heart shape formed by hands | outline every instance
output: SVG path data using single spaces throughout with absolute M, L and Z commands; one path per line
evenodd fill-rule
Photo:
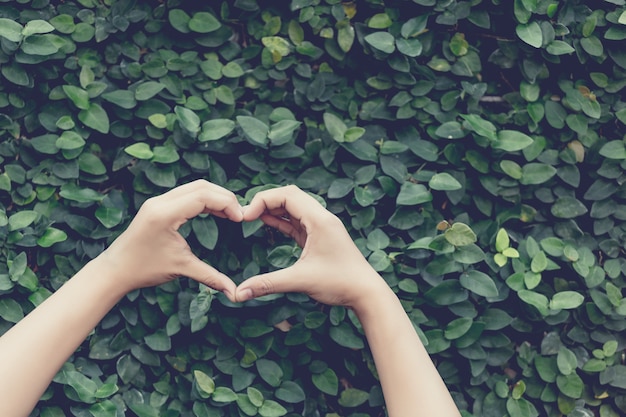
M 186 276 L 222 292 L 233 302 L 241 302 L 256 297 L 273 293 L 302 292 L 325 304 L 352 306 L 363 298 L 364 294 L 375 294 L 385 283 L 371 267 L 353 242 L 341 221 L 326 209 L 314 198 L 294 185 L 266 190 L 257 193 L 246 207 L 241 207 L 234 193 L 202 179 L 175 188 L 159 196 L 147 199 L 128 228 L 104 253 L 131 289 L 157 285 L 180 276 Z M 187 221 L 203 212 L 236 222 L 261 221 L 294 239 L 303 249 L 300 257 L 291 267 L 251 277 L 238 286 L 228 277 L 196 257 L 185 240 L 178 232 L 179 227 Z

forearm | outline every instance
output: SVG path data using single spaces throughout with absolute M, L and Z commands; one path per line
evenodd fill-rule
M 58 370 L 104 316 L 123 296 L 126 291 L 115 284 L 110 270 L 99 257 L 87 265 L 45 301 L 0 338 L 0 416 L 28 416 Z
M 375 295 L 365 300 L 355 311 L 365 331 L 368 342 L 372 352 L 380 379 L 388 411 L 389 417 L 414 417 L 423 416 L 456 417 L 460 415 L 445 385 L 395 294 L 383 283 Z

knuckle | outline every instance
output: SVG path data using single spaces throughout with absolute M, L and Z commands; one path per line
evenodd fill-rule
M 272 280 L 266 278 L 262 278 L 260 282 L 260 284 L 259 289 L 261 294 L 264 295 L 273 294 L 274 292 L 274 288 L 275 288 L 273 283 Z

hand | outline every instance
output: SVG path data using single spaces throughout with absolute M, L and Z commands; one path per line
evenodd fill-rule
M 196 257 L 183 237 L 178 233 L 178 229 L 188 220 L 202 213 L 206 213 L 239 222 L 243 219 L 241 206 L 233 193 L 221 187 L 203 180 L 198 180 L 173 189 L 162 195 L 148 199 L 142 206 L 126 231 L 116 239 L 108 249 L 99 257 L 117 272 L 114 276 L 120 278 L 120 285 L 128 287 L 128 291 L 139 288 L 158 285 L 181 276 L 186 276 L 222 292 L 233 301 L 236 287 L 232 280 Z
M 371 267 L 355 245 L 342 223 L 337 217 L 325 209 L 313 198 L 295 186 L 288 186 L 259 192 L 244 210 L 243 221 L 252 221 L 259 218 L 266 224 L 292 237 L 303 249 L 300 259 L 290 267 L 250 278 L 238 286 L 235 299 L 240 302 L 251 298 L 273 293 L 294 292 L 302 292 L 323 303 L 331 305 L 342 305 L 354 308 L 367 301 L 368 296 L 376 296 L 378 290 L 387 287 L 384 281 Z

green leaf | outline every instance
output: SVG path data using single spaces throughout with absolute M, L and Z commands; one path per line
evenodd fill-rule
M 256 143 L 261 144 L 266 144 L 269 131 L 268 125 L 254 117 L 248 116 L 237 116 L 236 120 L 246 136 L 251 140 Z
M 193 374 L 195 382 L 201 394 L 206 394 L 207 397 L 212 394 L 215 390 L 215 382 L 210 376 L 203 372 L 199 370 L 194 370 Z
M 191 17 L 184 11 L 180 9 L 171 9 L 168 15 L 168 19 L 171 25 L 178 31 L 184 33 L 189 33 L 189 24 Z
M 390 18 L 386 13 L 379 13 L 372 16 L 367 22 L 367 26 L 374 29 L 385 29 L 391 26 L 393 22 Z
M 37 244 L 41 247 L 47 248 L 50 247 L 56 243 L 62 242 L 67 239 L 67 234 L 63 231 L 52 227 L 48 227 L 42 236 L 37 239 Z
M 501 252 L 510 246 L 510 241 L 509 236 L 507 232 L 504 228 L 500 228 L 496 236 L 496 240 L 495 245 L 496 251 Z
M 402 184 L 400 191 L 397 196 L 396 200 L 396 204 L 401 205 L 406 205 L 408 206 L 417 205 L 432 201 L 433 197 L 432 195 L 425 186 L 421 184 L 417 184 L 410 182 L 406 182 Z
M 196 113 L 189 109 L 185 107 L 179 106 L 175 106 L 174 110 L 179 122 L 184 129 L 193 134 L 197 134 L 200 130 L 200 118 Z
M 212 217 L 200 218 L 202 217 L 196 217 L 191 222 L 194 233 L 200 244 L 204 247 L 212 251 L 216 246 L 218 239 L 219 231 L 217 225 L 215 221 Z
M 79 120 L 85 124 L 86 126 L 104 134 L 108 134 L 110 126 L 109 118 L 106 112 L 99 104 L 95 103 L 91 103 L 88 108 L 79 112 L 78 116 Z
M 152 159 L 154 155 L 148 144 L 143 142 L 137 142 L 125 148 L 124 151 L 128 154 L 138 159 L 143 159 L 145 160 Z
M 285 119 L 271 125 L 268 135 L 268 137 L 273 145 L 278 146 L 289 142 L 293 135 L 294 131 L 300 127 L 302 123 L 298 121 Z
M 506 408 L 509 416 L 514 417 L 538 417 L 539 414 L 534 405 L 527 400 L 523 398 L 516 399 L 512 398 L 508 398 L 506 404 Z
M 570 350 L 563 346 L 561 346 L 558 353 L 557 358 L 557 366 L 562 375 L 570 375 L 576 370 L 577 366 L 577 359 L 575 354 Z
M 464 246 L 472 244 L 477 241 L 477 237 L 473 230 L 467 225 L 463 223 L 459 222 L 454 224 L 444 232 L 444 236 L 447 241 L 454 246 Z
M 214 32 L 222 26 L 220 22 L 211 14 L 206 12 L 196 12 L 193 16 L 188 22 L 188 26 L 191 31 L 198 33 L 207 33 Z M 181 23 L 185 20 L 184 16 L 180 16 L 182 22 L 176 22 L 177 24 Z
M 576 51 L 572 46 L 565 42 L 560 40 L 554 40 L 547 45 L 546 50 L 549 54 L 554 55 L 561 55 L 570 54 Z
M 10 323 L 16 323 L 20 321 L 24 317 L 24 313 L 22 307 L 15 300 L 8 298 L 2 298 L 0 301 L 0 317 L 4 320 Z
M 89 108 L 90 102 L 88 92 L 82 89 L 82 88 L 70 85 L 63 85 L 62 88 L 65 93 L 68 97 L 74 104 L 77 108 L 85 110 Z
M 582 305 L 584 301 L 584 296 L 578 292 L 572 291 L 563 291 L 555 294 L 552 298 L 550 302 L 550 308 L 554 310 L 567 309 L 575 309 Z
M 331 339 L 341 346 L 346 347 L 352 349 L 363 349 L 365 345 L 361 336 L 357 335 L 351 326 L 345 322 L 341 322 L 338 326 L 334 326 L 330 328 L 329 333 Z
M 227 387 L 217 387 L 214 391 L 211 398 L 216 402 L 229 403 L 237 401 L 238 397 L 236 393 L 231 389 Z
M 333 396 L 337 396 L 339 385 L 339 381 L 337 376 L 333 370 L 327 367 L 324 371 L 318 374 L 312 374 L 312 380 L 313 384 L 321 391 L 326 394 Z
M 531 262 L 531 268 L 532 272 L 536 273 L 540 273 L 542 272 L 547 268 L 548 264 L 548 260 L 545 254 L 545 252 L 541 251 L 539 251 L 533 258 Z
M 568 219 L 578 217 L 586 214 L 588 210 L 586 206 L 580 201 L 573 197 L 560 197 L 551 207 L 551 212 L 555 217 Z
M 344 134 L 344 142 L 350 143 L 355 141 L 365 134 L 366 130 L 364 128 L 356 126 L 354 126 L 347 129 Z
M 499 293 L 498 289 L 493 279 L 485 273 L 475 270 L 470 270 L 460 275 L 460 283 L 463 287 L 476 294 L 483 297 L 497 297 Z
M 234 121 L 227 119 L 214 119 L 203 123 L 202 128 L 202 132 L 197 139 L 201 142 L 217 140 L 222 138 L 226 136 L 232 132 L 236 126 Z
M 11 215 L 8 219 L 8 223 L 9 231 L 12 231 L 22 229 L 31 225 L 35 220 L 39 218 L 39 214 L 35 211 L 27 210 L 23 210 Z
M 533 22 L 526 24 L 521 24 L 516 26 L 516 32 L 519 38 L 526 43 L 536 48 L 540 48 L 542 45 L 542 41 L 543 37 L 541 28 L 537 22 L 533 20 Z
M 423 51 L 423 45 L 421 41 L 417 38 L 409 39 L 400 38 L 395 40 L 396 46 L 399 52 L 405 55 L 413 58 L 421 55 Z
M 582 395 L 584 387 L 584 384 L 582 380 L 576 373 L 574 373 L 567 375 L 559 375 L 556 380 L 557 386 L 562 394 L 575 399 L 580 398 Z
M 283 371 L 277 363 L 273 361 L 266 359 L 260 359 L 256 361 L 256 367 L 260 377 L 272 387 L 276 387 L 280 386 L 284 375 Z
M 435 190 L 444 191 L 450 191 L 462 189 L 462 185 L 454 177 L 449 174 L 444 172 L 436 174 L 429 180 L 429 187 Z
M 23 28 L 19 23 L 12 19 L 0 18 L 0 36 L 12 42 L 19 42 L 22 40 L 23 36 L 22 32 Z
M 623 140 L 614 140 L 606 143 L 600 149 L 599 153 L 606 158 L 613 159 L 621 160 L 626 159 L 626 146 Z
M 288 403 L 296 404 L 302 402 L 306 399 L 306 395 L 304 391 L 298 383 L 291 381 L 284 381 L 280 386 L 275 392 L 275 396 L 279 399 Z
M 465 137 L 467 133 L 459 122 L 453 121 L 449 121 L 444 123 L 435 130 L 435 134 L 441 138 L 450 139 L 459 139 Z
M 32 20 L 27 22 L 22 32 L 22 36 L 27 37 L 36 34 L 43 34 L 51 32 L 55 30 L 54 26 L 44 20 Z
M 366 402 L 369 398 L 369 394 L 367 392 L 354 388 L 350 388 L 343 390 L 338 401 L 341 406 L 346 407 L 357 407 L 362 404 Z
M 349 24 L 347 24 L 338 29 L 337 38 L 337 42 L 339 46 L 343 52 L 348 52 L 352 47 L 354 43 L 355 35 L 355 29 Z
M 369 45 L 380 51 L 390 54 L 395 51 L 395 38 L 388 32 L 375 32 L 365 36 L 364 39 Z
M 138 403 L 131 403 L 127 402 L 128 408 L 139 417 L 161 417 L 159 410 L 152 406 L 148 404 Z
M 45 56 L 52 55 L 58 52 L 61 45 L 59 41 L 61 39 L 53 35 L 33 35 L 24 39 L 21 46 L 23 52 L 30 55 Z
M 523 301 L 527 304 L 534 306 L 543 316 L 547 316 L 549 314 L 548 305 L 548 301 L 547 297 L 542 294 L 528 290 L 519 290 L 518 295 L 522 301 Z
M 99 206 L 95 213 L 95 217 L 107 228 L 112 228 L 118 225 L 122 222 L 123 218 L 123 211 L 119 209 L 102 206 Z
M 56 147 L 60 149 L 71 150 L 82 148 L 86 143 L 84 139 L 77 133 L 72 131 L 65 131 L 55 142 Z
M 82 401 L 88 403 L 95 403 L 95 393 L 97 390 L 97 384 L 92 380 L 83 374 L 79 372 L 73 371 L 62 371 L 62 373 L 66 379 L 68 385 L 72 387 L 80 399 Z
M 513 152 L 521 150 L 533 144 L 533 139 L 527 135 L 523 133 L 517 131 L 509 130 L 502 130 L 498 132 L 497 139 L 491 144 L 494 149 L 500 149 L 509 152 Z
M 289 42 L 285 39 L 281 37 L 277 36 L 271 36 L 267 37 L 263 37 L 261 40 L 263 44 L 270 52 L 274 58 L 274 62 L 278 62 L 283 57 L 287 56 L 291 51 L 291 46 Z
M 474 114 L 469 114 L 465 115 L 461 115 L 465 121 L 464 126 L 465 127 L 473 131 L 479 135 L 487 138 L 491 140 L 496 140 L 497 138 L 496 132 L 497 130 L 494 124 L 489 121 L 485 120 L 478 115 Z
M 131 91 L 127 90 L 116 90 L 103 94 L 102 97 L 103 99 L 120 107 L 124 109 L 132 109 L 138 104 L 135 98 L 135 94 Z
M 276 402 L 272 400 L 265 400 L 258 411 L 259 415 L 263 417 L 279 417 L 283 416 L 287 414 L 287 410 L 283 406 Z
M 146 81 L 138 85 L 135 90 L 135 99 L 139 101 L 144 101 L 148 100 L 152 98 L 162 91 L 165 87 L 165 85 L 158 82 L 152 81 Z
M 473 319 L 468 317 L 463 317 L 451 321 L 446 327 L 444 331 L 444 337 L 449 340 L 454 340 L 459 338 L 467 333 L 471 327 L 473 323 Z
M 348 129 L 345 123 L 338 117 L 331 113 L 324 113 L 323 118 L 326 129 L 333 139 L 338 142 L 344 142 L 345 136 Z

